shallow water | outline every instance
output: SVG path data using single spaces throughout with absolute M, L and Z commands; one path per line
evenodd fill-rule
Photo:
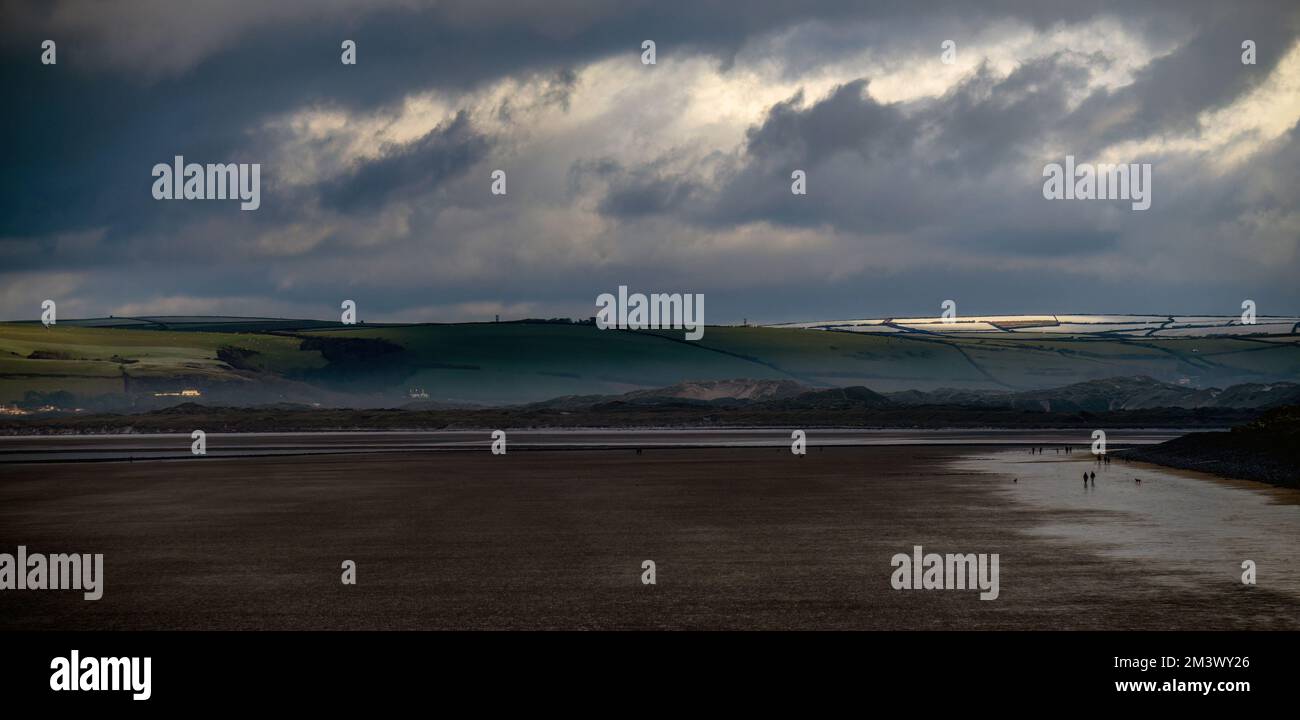
M 1109 466 L 1097 464 L 1090 453 L 1030 456 L 1023 451 L 994 451 L 965 456 L 953 464 L 963 470 L 997 474 L 1001 492 L 1013 501 L 1044 510 L 1061 511 L 1053 521 L 1035 527 L 1031 533 L 1068 544 L 1074 549 L 1086 548 L 1105 556 L 1142 563 L 1156 579 L 1174 584 L 1242 583 L 1242 561 L 1251 560 L 1256 564 L 1258 586 L 1300 598 L 1300 491 L 1277 488 L 1260 483 L 1222 479 L 1211 475 L 1114 460 Z M 1096 472 L 1095 484 L 1083 485 L 1083 472 Z

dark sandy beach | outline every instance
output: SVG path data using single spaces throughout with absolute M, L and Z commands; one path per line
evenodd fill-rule
M 0 465 L 0 551 L 104 553 L 104 599 L 90 603 L 73 591 L 0 591 L 0 625 L 7 629 L 422 629 L 532 628 L 837 629 L 1300 629 L 1300 601 L 1288 593 L 1227 583 L 1171 584 L 1153 579 L 1149 563 L 1092 551 L 1086 543 L 1062 543 L 1042 534 L 1040 527 L 1094 520 L 1087 510 L 1049 508 L 1008 498 L 1003 477 L 963 466 L 971 447 L 814 447 L 802 458 L 783 448 L 533 451 L 496 456 L 482 450 L 140 462 Z M 918 544 L 933 552 L 1000 553 L 1000 599 L 981 602 L 976 591 L 898 591 L 890 588 L 891 557 Z M 343 560 L 357 562 L 357 585 L 339 583 Z M 657 585 L 641 584 L 641 562 L 657 562 Z

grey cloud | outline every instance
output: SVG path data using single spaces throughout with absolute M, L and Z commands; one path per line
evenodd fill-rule
M 485 157 L 491 146 L 490 140 L 473 128 L 466 112 L 460 112 L 451 121 L 441 124 L 413 143 L 391 147 L 378 159 L 360 163 L 343 177 L 328 182 L 320 191 L 321 202 L 326 208 L 339 212 L 372 211 L 396 199 L 409 199 L 423 195 L 440 186 L 449 178 L 457 176 Z
M 1159 158 L 1157 203 L 1143 216 L 1105 206 L 1042 202 L 1038 144 L 1055 135 L 1082 156 L 1114 142 L 1187 129 L 1198 113 L 1230 103 L 1266 76 L 1298 35 L 1294 2 L 1048 2 L 937 3 L 757 0 L 744 4 L 704 2 L 482 2 L 371 4 L 238 2 L 207 6 L 201 18 L 153 4 L 91 5 L 9 1 L 0 8 L 0 123 L 9 143 L 0 184 L 0 280 L 22 271 L 88 270 L 86 302 L 111 307 L 159 296 L 275 298 L 312 308 L 346 277 L 380 315 L 414 307 L 491 298 L 556 306 L 627 279 L 670 287 L 712 275 L 737 283 L 709 301 L 718 314 L 796 320 L 859 308 L 901 313 L 961 294 L 965 312 L 1132 309 L 1210 310 L 1247 288 L 1270 305 L 1300 302 L 1294 283 L 1279 279 L 1288 263 L 1214 273 L 1218 246 L 1238 240 L 1295 259 L 1295 236 L 1285 234 L 1297 207 L 1296 130 L 1248 167 L 1219 177 L 1175 158 Z M 826 97 L 792 98 L 773 107 L 732 152 L 704 158 L 674 155 L 641 166 L 625 158 L 564 157 L 549 147 L 518 165 L 562 170 L 552 181 L 569 192 L 557 202 L 597 207 L 607 227 L 595 247 L 565 244 L 549 204 L 526 205 L 527 185 L 491 211 L 480 207 L 488 179 L 466 176 L 512 140 L 485 135 L 462 116 L 411 144 L 304 187 L 279 188 L 269 167 L 263 209 L 242 215 L 218 204 L 157 203 L 149 197 L 149 167 L 178 153 L 198 161 L 270 162 L 278 139 L 261 131 L 266 120 L 313 106 L 389 115 L 413 94 L 436 88 L 452 99 L 504 77 L 539 83 L 542 108 L 570 107 L 581 70 L 594 60 L 621 56 L 634 65 L 642 39 L 655 38 L 664 69 L 681 56 L 708 56 L 727 69 L 730 63 L 772 60 L 793 81 L 868 46 L 883 55 L 936 54 L 938 39 L 1010 17 L 1040 29 L 1111 15 L 1145 38 L 1179 45 L 1118 91 L 1098 91 L 1072 112 L 1065 99 L 1083 80 L 1074 56 L 1037 59 L 1002 79 L 985 70 L 944 96 L 901 106 L 877 103 L 864 94 L 868 78 L 848 82 Z M 949 267 L 786 280 L 793 255 L 774 249 L 722 251 L 700 260 L 668 238 L 704 238 L 753 223 L 768 223 L 775 241 L 788 231 L 840 232 L 816 267 L 870 267 L 876 234 L 905 236 L 915 259 L 946 252 L 991 260 L 978 271 Z M 476 273 L 438 287 L 387 279 L 429 237 Z M 333 235 L 288 260 L 260 257 L 249 238 L 318 221 Z M 412 237 L 395 237 L 382 249 L 351 243 L 347 231 L 409 207 Z M 1108 278 L 1106 262 L 1113 258 L 1187 268 L 1180 281 L 1155 278 L 1139 289 Z M 449 205 L 466 211 L 476 223 L 512 222 L 483 233 L 500 245 L 470 249 L 442 223 Z M 510 97 L 494 117 L 522 131 L 546 115 Z M 50 69 L 36 62 L 39 40 L 59 29 L 60 65 Z M 359 66 L 341 67 L 338 42 L 346 36 L 359 42 Z M 1240 40 L 1259 42 L 1259 66 L 1240 66 Z M 809 172 L 809 196 L 790 196 L 790 170 Z M 669 260 L 649 268 L 635 252 L 647 245 Z M 731 278 L 738 259 L 748 260 L 745 278 Z M 1041 263 L 1058 257 L 1066 270 L 1044 270 Z
M 972 212 L 962 222 L 982 223 L 984 215 L 1003 221 L 1007 176 L 1041 159 L 1028 157 L 1026 150 L 1066 115 L 1066 93 L 1086 80 L 1082 71 L 1056 57 L 1028 63 L 1000 80 L 984 68 L 943 97 L 908 107 L 881 104 L 868 95 L 869 81 L 863 78 L 837 87 L 828 96 L 806 103 L 802 93 L 771 107 L 761 123 L 748 131 L 743 151 L 719 175 L 720 187 L 710 194 L 704 181 L 640 169 L 623 170 L 624 177 L 649 177 L 648 182 L 612 183 L 600 209 L 611 216 L 632 216 L 655 212 L 679 212 L 708 227 L 761 220 L 801 227 L 824 225 L 852 231 L 875 232 L 916 230 L 937 222 L 953 222 L 958 211 Z M 791 173 L 798 168 L 808 173 L 808 195 L 791 195 Z M 1040 200 L 1036 170 L 1025 185 L 1027 201 Z
M 1295 43 L 1300 32 L 1300 5 L 1285 9 L 1278 6 L 1241 4 L 1199 29 L 1192 38 L 1169 55 L 1157 58 L 1138 72 L 1133 83 L 1112 92 L 1099 91 L 1087 100 L 1070 119 L 1068 131 L 1084 140 L 1082 149 L 1090 149 L 1130 139 L 1138 139 L 1157 134 L 1196 130 L 1197 117 L 1203 112 L 1225 106 L 1257 85 L 1270 74 L 1282 57 Z M 1256 66 L 1241 64 L 1242 41 L 1250 39 L 1257 44 Z M 1107 123 L 1096 129 L 1095 120 L 1124 117 L 1123 122 Z

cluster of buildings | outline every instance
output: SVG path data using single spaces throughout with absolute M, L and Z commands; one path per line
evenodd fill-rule
M 153 393 L 153 397 L 201 397 L 202 393 L 196 389 L 183 389 L 183 390 L 171 392 L 157 392 Z

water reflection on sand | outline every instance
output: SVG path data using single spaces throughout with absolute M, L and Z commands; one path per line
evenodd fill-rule
M 1143 563 L 1155 579 L 1178 584 L 1230 583 L 1240 586 L 1243 560 L 1255 561 L 1259 586 L 1300 598 L 1300 491 L 1277 488 L 1258 483 L 1221 479 L 1210 475 L 1113 460 L 1109 465 L 1098 464 L 1088 452 L 1065 455 L 1028 455 L 1026 450 L 991 451 L 968 454 L 954 464 L 962 470 L 996 474 L 1000 490 L 1011 500 L 1054 513 L 1056 520 L 1036 527 L 1031 533 L 1070 544 L 1074 549 L 1089 548 L 1104 556 Z M 1084 472 L 1096 472 L 1095 484 L 1082 482 Z

